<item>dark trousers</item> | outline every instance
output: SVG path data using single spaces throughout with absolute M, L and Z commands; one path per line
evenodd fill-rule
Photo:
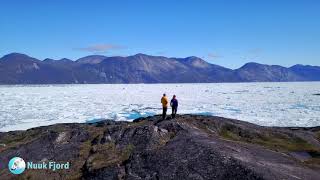
M 163 107 L 162 118 L 162 120 L 165 120 L 166 119 L 167 107 Z
M 172 118 L 175 118 L 177 111 L 177 107 L 172 107 Z

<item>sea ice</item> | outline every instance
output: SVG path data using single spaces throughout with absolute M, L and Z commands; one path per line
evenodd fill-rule
M 320 96 L 314 96 L 313 94 L 319 93 L 320 86 L 320 82 L 292 82 L 288 83 L 224 83 L 202 84 L 123 84 L 71 85 L 28 85 L 0 86 L 0 131 L 22 130 L 34 127 L 48 125 L 57 123 L 88 122 L 96 121 L 102 119 L 126 120 L 130 121 L 138 117 L 158 114 L 162 113 L 160 99 L 163 93 L 167 93 L 169 100 L 175 93 L 179 101 L 178 114 L 184 114 L 189 113 L 194 114 L 213 115 L 243 120 L 253 123 L 266 126 L 320 126 Z M 172 111 L 169 108 L 168 113 Z

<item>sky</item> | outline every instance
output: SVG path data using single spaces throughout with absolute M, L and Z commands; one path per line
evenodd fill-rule
M 248 62 L 256 62 L 266 64 L 275 64 L 288 67 L 297 64 L 320 65 L 320 1 L 316 0 L 183 0 L 108 0 L 56 0 L 52 1 L 34 0 L 2 0 L 0 4 L 0 56 L 14 52 L 23 53 L 39 59 L 51 58 L 56 59 L 67 58 L 75 60 L 81 57 L 94 54 L 99 54 L 107 56 L 126 56 L 141 53 L 158 56 L 179 57 L 198 56 L 211 63 L 220 65 L 230 68 L 238 68 Z

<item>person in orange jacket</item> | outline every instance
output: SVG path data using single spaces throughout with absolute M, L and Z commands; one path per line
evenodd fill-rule
M 165 120 L 166 118 L 166 116 L 168 104 L 169 103 L 167 98 L 165 93 L 164 95 L 163 93 L 163 98 L 162 96 L 161 101 L 163 109 L 162 116 L 162 120 Z

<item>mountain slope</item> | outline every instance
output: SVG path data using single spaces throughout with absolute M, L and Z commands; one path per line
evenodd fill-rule
M 209 63 L 200 58 L 192 56 L 185 58 L 169 58 L 161 56 L 153 56 L 142 54 L 138 54 L 126 57 L 109 57 L 97 55 L 83 57 L 75 61 L 64 59 L 59 60 L 47 59 L 41 61 L 23 54 L 13 53 L 0 58 L 0 84 L 59 84 L 64 83 L 68 84 L 73 83 L 200 83 L 223 82 L 274 82 L 297 81 L 316 81 L 320 80 L 320 67 L 316 66 L 310 66 L 296 65 L 289 68 L 273 65 L 266 65 L 255 63 L 248 63 L 238 69 L 233 70 L 220 66 Z
M 106 58 L 107 58 L 106 56 L 98 55 L 91 55 L 89 56 L 88 56 L 81 58 L 75 61 L 78 63 L 81 64 L 97 64 L 101 62 Z
M 243 66 L 235 71 L 236 76 L 240 78 L 240 81 L 257 82 L 264 82 L 275 81 L 279 82 L 294 81 L 302 81 L 306 79 L 304 78 L 298 74 L 295 73 L 289 69 L 281 66 L 273 65 L 266 65 L 255 63 L 248 63 Z
M 289 68 L 292 72 L 293 72 L 301 77 L 303 77 L 303 79 L 307 81 L 309 80 L 316 81 L 320 81 L 320 67 L 316 66 L 302 65 L 296 65 Z
M 52 64 L 38 60 L 22 54 L 15 53 L 7 55 L 0 59 L 0 84 L 31 84 L 64 83 L 68 83 L 72 82 L 72 72 L 68 70 Z

